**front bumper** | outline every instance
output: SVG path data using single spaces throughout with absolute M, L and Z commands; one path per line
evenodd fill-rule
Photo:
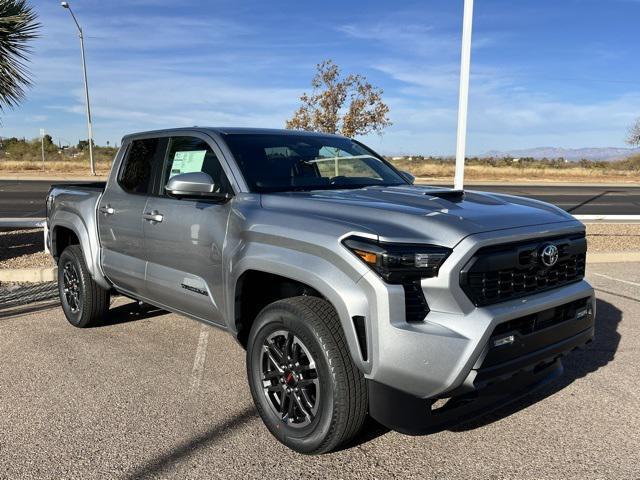
M 487 346 L 497 326 L 525 316 L 531 315 L 585 298 L 595 311 L 595 299 L 592 287 L 584 280 L 530 296 L 483 307 L 475 307 L 461 289 L 459 283 L 459 272 L 476 250 L 486 245 L 581 231 L 581 225 L 570 222 L 564 227 L 541 232 L 539 227 L 509 230 L 497 236 L 495 232 L 468 237 L 458 245 L 441 269 L 437 278 L 422 280 L 422 288 L 431 310 L 423 322 L 410 323 L 405 321 L 404 291 L 402 286 L 386 284 L 371 271 L 358 281 L 367 298 L 368 308 L 367 345 L 370 354 L 364 370 L 366 379 L 422 399 L 431 399 L 476 390 L 485 373 L 480 371 L 480 366 L 487 353 Z M 553 344 L 556 338 L 545 339 L 543 334 L 541 346 Z
M 517 398 L 558 377 L 562 372 L 561 358 L 566 354 L 590 342 L 594 335 L 594 311 L 588 298 L 584 298 L 536 314 L 519 318 L 514 321 L 501 324 L 493 332 L 481 355 L 463 383 L 456 388 L 442 394 L 440 400 L 444 400 L 444 405 L 437 406 L 437 399 L 423 399 L 371 380 L 368 383 L 370 403 L 369 407 L 370 415 L 385 426 L 405 434 L 423 434 L 433 432 L 465 420 L 480 413 L 484 414 Z M 542 328 L 536 328 L 538 322 Z

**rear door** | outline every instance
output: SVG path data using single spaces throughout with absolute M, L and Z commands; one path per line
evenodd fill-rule
M 133 139 L 126 148 L 125 155 L 118 171 L 113 173 L 98 206 L 98 228 L 102 251 L 102 267 L 107 278 L 118 288 L 137 295 L 145 296 L 145 276 L 146 256 L 144 246 L 143 215 L 147 201 L 159 172 L 166 149 L 167 138 L 156 138 Z
M 151 301 L 214 323 L 223 323 L 223 263 L 222 255 L 226 234 L 226 228 L 231 206 L 229 201 L 222 203 L 210 200 L 177 199 L 166 195 L 164 188 L 170 177 L 182 173 L 201 171 L 208 173 L 218 186 L 220 192 L 233 193 L 225 171 L 228 167 L 221 162 L 222 155 L 216 144 L 206 136 L 195 133 L 170 137 L 166 158 L 155 195 L 149 198 L 145 212 L 148 218 L 144 223 L 145 246 L 147 260 L 147 295 Z

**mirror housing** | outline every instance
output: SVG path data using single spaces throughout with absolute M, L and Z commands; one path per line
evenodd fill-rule
M 410 182 L 408 183 L 414 184 L 415 182 L 415 176 L 410 173 L 406 171 L 401 171 L 401 173 L 406 180 Z
M 228 193 L 224 193 L 216 192 L 217 186 L 209 174 L 202 172 L 192 172 L 176 175 L 171 177 L 165 187 L 166 192 L 173 197 L 182 198 L 205 198 L 225 200 L 231 197 Z

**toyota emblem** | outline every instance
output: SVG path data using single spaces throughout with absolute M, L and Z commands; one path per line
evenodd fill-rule
M 553 267 L 557 263 L 559 256 L 558 248 L 552 244 L 546 244 L 541 248 L 539 256 L 541 261 L 544 266 L 549 267 Z

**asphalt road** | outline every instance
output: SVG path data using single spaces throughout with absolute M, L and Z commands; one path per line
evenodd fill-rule
M 593 186 L 520 186 L 470 185 L 468 189 L 491 191 L 534 198 L 555 204 L 574 214 L 595 214 L 640 215 L 640 186 L 603 187 Z M 51 183 L 64 183 L 62 182 L 38 181 L 0 181 L 0 217 L 41 217 L 45 216 L 44 199 Z
M 640 398 L 637 373 L 640 360 L 640 264 L 590 265 L 588 276 L 599 292 L 596 340 L 585 351 L 572 353 L 565 361 L 565 376 L 557 383 L 502 410 L 452 429 L 426 436 L 408 437 L 371 424 L 355 442 L 339 452 L 313 457 L 292 453 L 272 438 L 256 415 L 245 379 L 244 352 L 224 332 L 166 313 L 136 315 L 136 309 L 121 299 L 114 305 L 111 324 L 83 331 L 68 325 L 58 307 L 9 315 L 0 311 L 0 479 L 56 479 L 67 478 L 118 479 L 159 478 L 309 478 L 586 479 L 640 479 Z

